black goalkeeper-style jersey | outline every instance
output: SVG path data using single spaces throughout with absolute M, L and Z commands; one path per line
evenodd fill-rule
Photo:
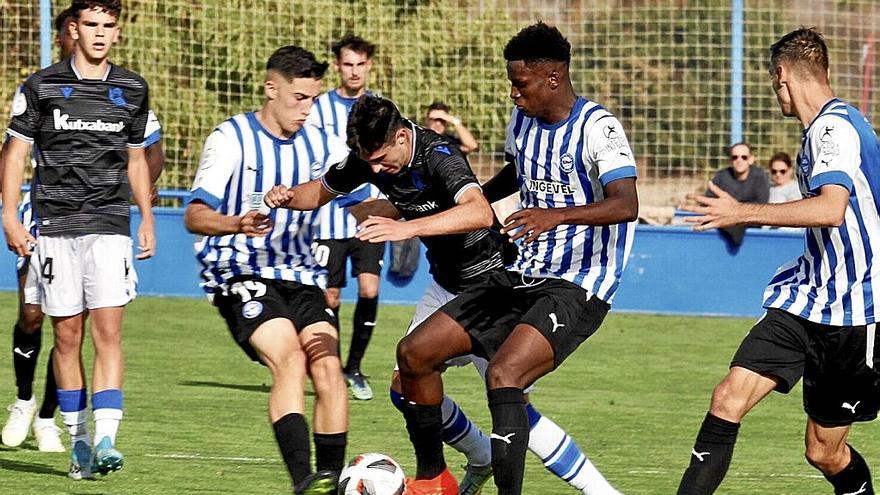
M 40 235 L 130 234 L 129 213 L 128 148 L 143 147 L 149 108 L 147 83 L 139 75 L 112 64 L 102 79 L 83 79 L 77 71 L 71 58 L 34 73 L 16 92 L 7 133 L 34 145 L 35 168 L 32 197 Z
M 479 184 L 466 159 L 456 147 L 434 132 L 407 122 L 413 133 L 413 153 L 411 163 L 396 174 L 374 173 L 368 163 L 351 155 L 347 162 L 330 168 L 322 179 L 324 186 L 331 192 L 344 195 L 365 183 L 375 184 L 397 208 L 405 220 L 411 220 L 436 214 L 454 207 L 462 192 Z M 480 275 L 503 266 L 501 236 L 485 228 L 469 233 L 421 237 L 425 245 L 432 275 L 437 283 L 449 292 L 457 293 Z

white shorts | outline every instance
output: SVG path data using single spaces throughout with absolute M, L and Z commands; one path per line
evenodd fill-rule
M 39 284 L 39 270 L 37 266 L 29 263 L 26 268 L 25 280 L 23 288 L 23 304 L 37 305 L 41 305 L 42 293 Z M 27 258 L 20 258 L 22 264 Z M 23 265 L 19 265 L 20 269 Z
M 132 241 L 130 237 L 121 235 L 90 234 L 81 236 L 38 236 L 36 248 L 31 258 L 31 268 L 38 270 L 39 284 L 42 294 L 41 304 L 43 312 L 49 316 L 60 317 L 76 315 L 87 309 L 124 306 L 135 298 L 137 278 L 132 261 Z

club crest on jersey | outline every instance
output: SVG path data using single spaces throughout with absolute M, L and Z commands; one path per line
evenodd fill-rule
M 258 316 L 263 312 L 263 305 L 261 302 L 252 300 L 246 303 L 242 308 L 242 314 L 245 318 L 250 319 L 256 318 Z
M 571 154 L 565 153 L 560 159 L 560 168 L 563 172 L 567 173 L 571 173 L 574 169 L 574 160 Z
M 116 105 L 121 107 L 126 105 L 127 103 L 124 97 L 124 93 L 122 89 L 118 87 L 111 87 L 108 92 L 108 99 Z
M 65 86 L 60 88 L 62 95 L 65 99 L 69 99 L 71 97 L 74 90 L 73 87 L 67 86 Z
M 19 87 L 16 92 L 14 96 L 13 101 L 11 112 L 11 116 L 13 117 L 21 115 L 26 111 L 27 107 L 27 100 L 23 92 L 21 87 Z

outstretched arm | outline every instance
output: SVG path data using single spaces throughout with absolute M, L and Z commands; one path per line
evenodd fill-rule
M 348 211 L 355 217 L 358 223 L 361 223 L 371 216 L 388 218 L 396 220 L 401 218 L 400 213 L 392 203 L 386 199 L 375 199 L 377 200 L 365 201 L 353 206 L 348 207 Z
M 243 233 L 250 237 L 264 236 L 271 228 L 271 220 L 267 216 L 259 214 L 255 209 L 240 216 L 223 215 L 201 201 L 193 201 L 188 205 L 184 218 L 184 224 L 190 232 L 203 235 L 225 235 Z
M 444 211 L 428 216 L 403 222 L 398 222 L 388 218 L 371 216 L 360 225 L 360 229 L 356 236 L 362 240 L 372 242 L 397 241 L 420 236 L 431 236 L 464 233 L 490 227 L 493 223 L 494 215 L 488 202 L 478 187 L 472 187 L 462 192 L 457 205 Z
M 718 197 L 711 197 L 704 195 L 692 194 L 687 197 L 698 204 L 681 206 L 683 210 L 700 214 L 700 216 L 686 217 L 686 221 L 695 224 L 694 229 L 700 231 L 737 225 L 762 225 L 784 227 L 839 227 L 843 222 L 849 199 L 849 192 L 845 187 L 835 184 L 830 184 L 820 187 L 818 195 L 800 200 L 784 203 L 770 204 L 741 203 L 710 181 L 708 188 Z
M 277 185 L 265 194 L 264 201 L 267 206 L 271 208 L 287 208 L 297 210 L 314 210 L 325 204 L 337 196 L 336 192 L 332 192 L 325 187 L 321 179 L 315 179 L 308 182 L 289 188 L 283 185 Z

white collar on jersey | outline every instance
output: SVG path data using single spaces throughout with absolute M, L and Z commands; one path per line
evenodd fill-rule
M 71 68 L 78 80 L 84 80 L 84 79 L 77 69 L 74 62 L 75 57 L 71 56 L 69 60 L 70 60 L 70 64 Z M 105 74 L 99 79 L 102 81 L 106 81 L 110 73 L 113 65 L 108 62 L 108 64 Z
M 410 121 L 410 128 L 412 133 L 411 140 L 411 157 L 409 162 L 404 169 L 409 168 L 412 164 L 414 160 L 416 147 L 416 141 L 417 137 L 416 132 L 416 127 L 414 123 Z

